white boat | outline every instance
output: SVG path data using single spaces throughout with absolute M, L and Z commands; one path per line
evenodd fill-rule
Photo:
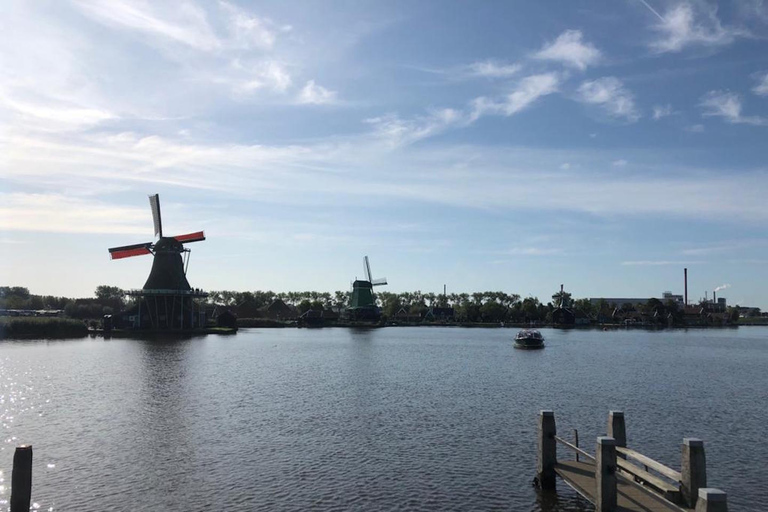
M 526 330 L 519 331 L 515 337 L 515 348 L 526 349 L 539 349 L 544 348 L 544 339 L 542 335 L 538 330 L 532 329 L 526 329 Z

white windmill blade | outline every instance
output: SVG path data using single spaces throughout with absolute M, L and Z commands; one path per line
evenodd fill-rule
M 153 218 L 154 226 L 154 234 L 162 238 L 162 232 L 161 215 L 159 199 L 159 194 L 149 196 L 149 200 L 151 208 Z
M 364 256 L 364 268 L 368 282 L 372 282 L 372 273 L 371 273 L 369 261 L 368 256 Z
M 387 280 L 386 278 L 379 278 L 381 279 L 372 280 L 371 282 L 372 286 L 388 285 Z

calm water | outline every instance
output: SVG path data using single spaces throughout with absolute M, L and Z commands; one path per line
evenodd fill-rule
M 392 328 L 373 330 L 244 330 L 232 337 L 211 336 L 172 341 L 82 339 L 69 341 L 7 342 L 0 343 L 0 419 L 2 424 L 0 500 L 8 507 L 13 446 L 26 442 L 34 445 L 33 500 L 40 510 L 463 510 L 579 511 L 591 508 L 561 483 L 556 496 L 540 497 L 530 483 L 535 471 L 536 416 L 540 409 L 555 409 L 560 434 L 568 438 L 577 426 L 583 445 L 593 452 L 594 437 L 604 433 L 609 408 L 626 411 L 629 445 L 677 469 L 682 437 L 701 437 L 706 444 L 709 484 L 728 491 L 731 510 L 766 510 L 768 484 L 762 474 L 768 457 L 765 435 L 768 419 L 768 329 L 756 327 L 725 330 L 662 331 L 543 331 L 548 343 L 546 350 L 529 352 L 512 349 L 510 329 Z

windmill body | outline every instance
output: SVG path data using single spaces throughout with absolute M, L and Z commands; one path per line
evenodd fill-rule
M 149 275 L 142 289 L 129 291 L 128 295 L 136 299 L 134 307 L 123 313 L 123 324 L 127 327 L 137 329 L 164 330 L 182 330 L 205 326 L 205 316 L 201 299 L 207 297 L 207 293 L 192 288 L 187 280 L 185 260 L 188 265 L 190 251 L 183 244 L 205 240 L 203 231 L 172 237 L 163 237 L 159 197 L 155 195 L 149 197 L 155 226 L 155 235 L 159 236 L 157 241 L 118 247 L 109 249 L 112 259 L 118 259 L 149 254 L 153 254 L 153 264 Z
M 378 320 L 381 315 L 380 310 L 376 304 L 373 288 L 379 286 L 388 284 L 386 278 L 378 279 L 373 280 L 367 255 L 364 258 L 364 271 L 368 280 L 362 280 L 356 279 L 352 284 L 352 290 L 350 298 L 350 304 L 347 310 L 347 314 L 350 319 L 357 320 Z

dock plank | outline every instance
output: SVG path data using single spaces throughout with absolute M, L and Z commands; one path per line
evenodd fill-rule
M 667 501 L 662 497 L 633 485 L 626 480 L 620 477 L 617 482 L 617 491 L 618 495 L 617 506 L 617 512 L 667 512 L 672 511 L 676 512 L 692 510 L 679 507 Z M 556 464 L 555 471 L 565 482 L 591 503 L 595 503 L 596 484 L 594 475 L 595 467 L 593 463 L 587 462 L 563 461 Z

